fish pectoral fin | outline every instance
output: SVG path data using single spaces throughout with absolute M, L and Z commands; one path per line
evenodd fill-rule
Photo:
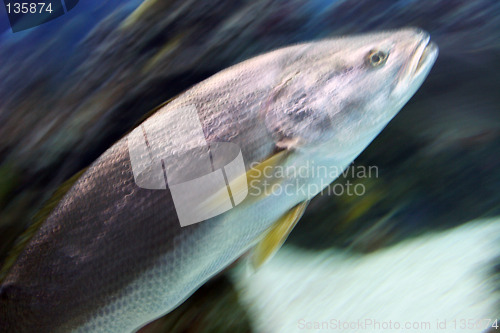
M 282 150 L 273 154 L 262 162 L 251 168 L 242 176 L 229 184 L 232 192 L 232 196 L 236 197 L 242 193 L 248 191 L 249 186 L 261 189 L 256 193 L 261 193 L 261 195 L 257 195 L 250 193 L 250 197 L 255 199 L 258 198 L 262 199 L 262 195 L 265 195 L 264 187 L 269 187 L 273 184 L 282 182 L 283 178 L 277 178 L 274 169 L 278 166 L 282 166 L 288 156 L 289 152 L 288 150 Z
M 251 200 L 262 199 L 262 196 L 269 192 L 264 190 L 269 187 L 270 189 L 272 184 L 283 181 L 281 178 L 276 178 L 271 170 L 277 166 L 283 164 L 288 155 L 288 150 L 282 150 L 272 155 L 262 162 L 251 168 L 245 173 L 235 178 L 229 182 L 230 195 L 233 199 L 248 196 L 244 201 Z M 202 210 L 207 212 L 216 211 L 221 207 L 227 206 L 228 194 L 227 186 L 226 186 L 207 198 L 200 206 Z M 255 189 L 259 188 L 261 190 L 254 193 L 249 192 L 250 185 Z
M 286 240 L 293 229 L 304 213 L 309 201 L 306 201 L 299 204 L 293 208 L 275 222 L 266 235 L 255 247 L 251 256 L 251 265 L 254 270 L 258 269 L 276 253 Z

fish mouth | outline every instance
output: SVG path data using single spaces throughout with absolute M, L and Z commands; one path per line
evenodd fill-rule
M 437 57 L 438 53 L 438 48 L 436 44 L 430 41 L 430 36 L 426 33 L 423 37 L 421 41 L 416 48 L 411 58 L 410 67 L 410 72 L 412 77 L 419 76 L 423 73 L 430 68 L 435 61 Z

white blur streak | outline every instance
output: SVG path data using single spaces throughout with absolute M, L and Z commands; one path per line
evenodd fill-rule
M 489 318 L 499 315 L 496 302 L 500 296 L 495 294 L 492 274 L 492 261 L 500 255 L 500 219 L 472 222 L 457 228 L 416 238 L 369 255 L 355 256 L 336 250 L 329 250 L 321 252 L 307 252 L 286 246 L 254 275 L 248 276 L 243 268 L 234 271 L 233 277 L 241 296 L 242 302 L 247 306 L 256 332 L 263 333 L 322 332 L 393 332 L 402 330 L 369 328 L 348 330 L 335 329 L 331 326 L 324 330 L 299 328 L 299 322 L 327 322 L 331 325 L 331 320 L 352 321 L 371 319 L 379 321 L 418 322 L 431 322 L 431 328 L 426 330 L 404 330 L 408 332 L 440 332 L 447 331 L 462 332 L 459 328 L 451 330 L 452 320 L 470 319 Z M 449 321 L 446 330 L 436 328 L 436 319 Z M 482 330 L 465 330 L 469 332 L 478 332 Z

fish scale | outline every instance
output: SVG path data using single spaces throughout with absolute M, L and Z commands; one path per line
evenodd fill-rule
M 250 194 L 238 207 L 202 222 L 181 228 L 170 190 L 152 190 L 141 188 L 135 183 L 128 147 L 129 134 L 117 142 L 95 161 L 75 182 L 19 254 L 0 287 L 1 332 L 132 332 L 152 320 L 171 311 L 210 278 L 224 269 L 266 236 L 276 222 L 294 225 L 301 214 L 289 214 L 297 207 L 302 207 L 323 188 L 335 179 L 337 175 L 283 178 L 271 177 L 271 183 L 292 190 L 292 194 Z M 312 164 L 343 169 L 370 143 L 420 86 L 435 60 L 438 51 L 425 32 L 416 29 L 393 31 L 306 43 L 277 50 L 249 60 L 223 71 L 200 83 L 171 101 L 146 120 L 143 125 L 182 126 L 182 119 L 173 118 L 173 110 L 192 106 L 196 108 L 207 143 L 231 142 L 241 149 L 246 170 L 250 170 L 255 163 L 275 167 L 310 168 Z M 195 138 L 185 131 L 179 148 L 170 142 L 162 142 L 168 156 L 175 156 L 180 150 L 196 146 Z M 390 55 L 386 63 L 377 68 L 367 65 L 366 55 L 372 53 L 375 47 Z M 304 92 L 308 113 L 295 116 L 288 111 L 295 108 L 293 101 L 297 91 Z M 179 169 L 189 171 L 190 163 L 178 164 Z M 302 191 L 303 186 L 312 186 L 314 190 Z M 275 241 L 280 245 L 286 235 Z M 262 181 L 257 189 L 264 189 Z M 214 195 L 211 202 L 218 203 Z M 159 152 L 158 146 L 151 152 Z

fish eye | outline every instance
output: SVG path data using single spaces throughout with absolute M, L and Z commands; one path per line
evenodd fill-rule
M 376 50 L 372 50 L 368 53 L 367 58 L 367 63 L 373 67 L 378 67 L 384 64 L 385 64 L 386 61 L 388 57 L 388 54 L 382 51 Z

